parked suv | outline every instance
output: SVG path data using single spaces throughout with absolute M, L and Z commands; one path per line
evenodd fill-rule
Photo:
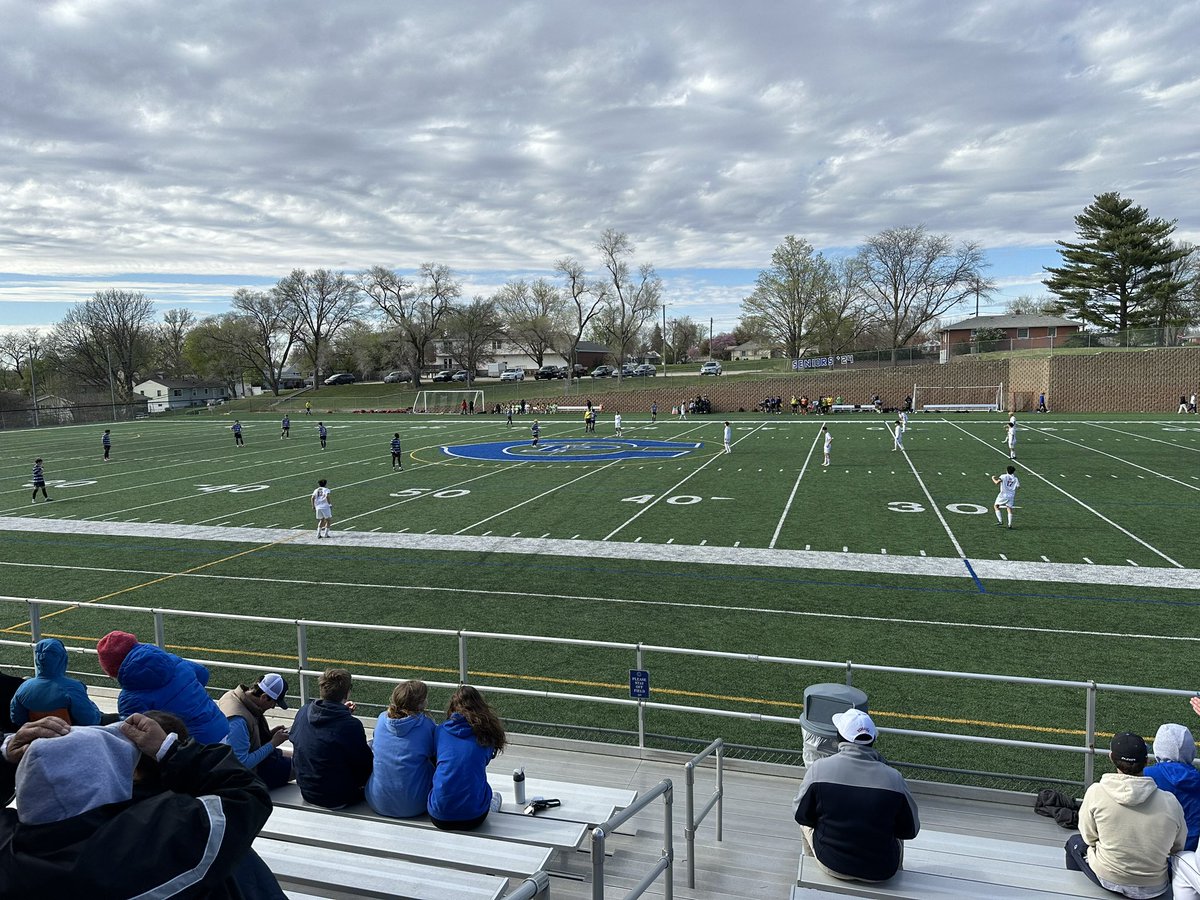
M 614 370 L 612 366 L 606 365 L 600 365 L 592 370 L 591 375 L 592 378 L 604 378 L 614 376 Z
M 718 376 L 722 374 L 722 368 L 720 362 L 716 361 L 705 362 L 701 367 L 699 374 L 702 375 L 709 375 Z
M 431 379 L 432 382 L 448 382 L 453 381 L 454 371 L 450 370 L 442 370 L 433 375 Z
M 401 371 L 394 371 L 387 374 L 383 379 L 384 383 L 391 384 L 406 382 L 411 381 L 411 375 L 409 372 Z
M 653 364 L 645 363 L 644 364 L 638 365 L 633 372 L 634 376 L 648 376 L 652 377 L 656 376 L 656 368 Z
M 513 381 L 523 381 L 525 373 L 523 369 L 508 369 L 501 373 L 500 378 L 500 382 Z
M 467 370 L 458 370 L 453 373 L 452 380 L 458 382 L 468 382 L 469 378 L 469 374 Z
M 535 380 L 550 379 L 558 379 L 566 377 L 566 371 L 557 365 L 543 365 L 535 374 Z
M 337 373 L 326 378 L 323 383 L 328 386 L 346 384 L 351 384 L 355 383 L 356 379 L 354 375 L 349 373 Z

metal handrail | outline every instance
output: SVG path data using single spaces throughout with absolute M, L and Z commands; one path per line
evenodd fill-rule
M 658 878 L 660 874 L 665 874 L 663 889 L 664 900 L 673 900 L 673 836 L 672 827 L 673 782 L 666 778 L 652 788 L 640 794 L 634 803 L 610 817 L 606 822 L 592 829 L 591 837 L 592 877 L 592 900 L 604 900 L 605 837 L 661 795 L 664 800 L 664 846 L 660 858 L 645 877 L 626 894 L 626 900 L 633 900 L 643 894 Z
M 550 885 L 549 875 L 544 871 L 538 871 L 527 878 L 513 891 L 505 895 L 505 900 L 533 900 L 537 895 L 548 893 Z
M 697 829 L 715 805 L 716 809 L 716 839 L 719 843 L 723 838 L 723 772 L 724 742 L 718 737 L 703 750 L 684 764 L 686 789 L 685 799 L 686 817 L 684 832 L 687 849 L 688 888 L 695 888 L 695 836 Z M 715 754 L 716 758 L 716 789 L 697 818 L 694 809 L 694 783 L 696 766 L 706 758 Z

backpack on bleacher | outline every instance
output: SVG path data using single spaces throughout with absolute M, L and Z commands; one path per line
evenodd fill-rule
M 1078 827 L 1079 811 L 1081 801 L 1076 800 L 1055 789 L 1043 789 L 1037 794 L 1034 805 L 1035 813 L 1053 819 L 1060 826 L 1066 829 L 1074 830 Z

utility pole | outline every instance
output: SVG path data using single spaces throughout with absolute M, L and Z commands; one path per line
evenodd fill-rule
M 108 373 L 108 378 L 110 389 L 110 395 L 112 414 L 112 421 L 116 423 L 117 417 L 115 399 L 115 391 L 112 367 L 111 358 L 111 348 L 106 344 L 106 357 Z
M 713 319 L 710 315 L 709 342 L 709 352 L 708 356 L 711 361 L 713 358 L 713 350 L 712 346 L 713 334 Z
M 662 303 L 662 361 L 664 378 L 667 374 L 667 335 L 666 312 L 667 303 Z
M 33 423 L 35 428 L 39 427 L 39 415 L 37 395 L 36 376 L 36 361 L 35 356 L 37 349 L 37 345 L 31 343 L 28 348 L 30 364 L 31 389 L 33 404 Z

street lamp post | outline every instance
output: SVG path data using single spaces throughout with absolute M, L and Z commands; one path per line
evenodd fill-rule
M 33 403 L 33 423 L 35 428 L 39 427 L 39 413 L 37 396 L 36 375 L 36 354 L 38 350 L 36 343 L 31 343 L 28 348 L 30 363 L 31 391 Z
M 667 376 L 667 334 L 666 313 L 667 303 L 662 303 L 662 361 L 664 378 Z

